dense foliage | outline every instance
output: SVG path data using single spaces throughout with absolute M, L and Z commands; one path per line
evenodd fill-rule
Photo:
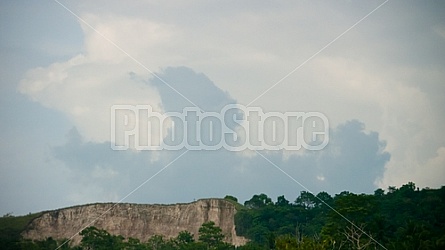
M 272 249 L 281 250 L 304 249 L 413 249 L 445 249 L 445 187 L 438 189 L 417 189 L 414 183 L 409 183 L 399 188 L 389 187 L 388 192 L 378 188 L 373 194 L 356 194 L 345 191 L 332 197 L 327 192 L 321 192 L 316 195 L 303 191 L 292 203 L 283 196 L 279 196 L 275 202 L 265 194 L 255 195 L 243 205 L 237 203 L 237 198 L 227 195 L 225 199 L 235 204 L 238 210 L 235 220 L 237 234 L 247 238 L 251 241 L 244 246 L 236 247 L 224 242 L 224 236 L 220 228 L 210 221 L 203 224 L 197 237 L 186 231 L 180 232 L 175 238 L 167 239 L 159 235 L 152 236 L 146 243 L 134 238 L 125 239 L 121 236 L 111 234 L 104 230 L 91 227 L 87 228 L 80 233 L 83 237 L 80 246 L 71 247 L 62 240 L 56 240 L 49 238 L 44 241 L 33 241 L 21 239 L 20 232 L 35 215 L 15 217 L 8 215 L 0 219 L 0 249 L 61 249 L 106 249 L 163 250 L 220 249 L 259 250 Z
M 247 249 L 410 249 L 445 249 L 445 186 L 437 190 L 427 189 L 417 190 L 414 183 L 408 183 L 400 188 L 390 187 L 386 195 L 383 189 L 377 189 L 373 195 L 361 194 L 354 194 L 346 191 L 332 197 L 325 192 L 321 192 L 316 195 L 303 191 L 292 204 L 282 196 L 278 197 L 275 203 L 265 194 L 255 195 L 244 204 L 244 208 L 237 213 L 235 218 L 237 234 L 247 237 L 256 248 Z
M 0 218 L 0 249 L 22 249 L 18 247 L 21 240 L 21 233 L 32 219 L 39 216 L 41 214 L 30 214 L 23 216 L 13 216 L 12 213 L 9 213 L 4 215 L 4 216 Z
M 122 236 L 118 235 L 113 235 L 105 230 L 92 227 L 86 228 L 80 232 L 82 239 L 80 245 L 71 247 L 68 240 L 55 240 L 51 238 L 41 241 L 34 241 L 21 239 L 15 241 L 8 245 L 0 245 L 0 249 L 46 250 L 64 249 L 75 250 L 119 250 L 123 249 L 128 250 L 209 250 L 213 249 L 218 250 L 234 250 L 235 247 L 223 241 L 224 237 L 221 228 L 217 227 L 214 222 L 209 221 L 202 224 L 199 230 L 199 236 L 196 242 L 194 235 L 187 231 L 182 231 L 175 238 L 167 239 L 159 235 L 154 235 L 146 242 L 141 242 L 140 240 L 132 238 L 126 239 Z

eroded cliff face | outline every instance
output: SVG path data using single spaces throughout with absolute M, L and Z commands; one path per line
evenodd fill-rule
M 186 230 L 194 234 L 197 239 L 199 227 L 205 222 L 210 221 L 214 221 L 216 225 L 220 227 L 226 237 L 224 241 L 238 246 L 246 243 L 246 239 L 242 237 L 237 236 L 235 231 L 234 216 L 236 212 L 235 206 L 231 203 L 222 199 L 203 199 L 192 203 L 168 205 L 124 204 L 113 204 L 109 203 L 95 204 L 73 207 L 46 212 L 33 220 L 22 234 L 24 238 L 42 240 L 48 237 L 52 237 L 56 239 L 67 239 L 75 235 L 73 239 L 73 244 L 78 244 L 82 238 L 78 234 L 85 226 L 94 226 L 98 228 L 103 229 L 114 235 L 121 235 L 127 238 L 131 237 L 139 239 L 144 242 L 154 235 L 162 235 L 168 238 L 176 237 L 180 231 Z

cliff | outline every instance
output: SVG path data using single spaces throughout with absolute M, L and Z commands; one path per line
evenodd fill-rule
M 67 208 L 52 211 L 44 212 L 38 217 L 33 219 L 22 234 L 23 238 L 41 240 L 51 237 L 55 239 L 67 239 L 75 235 L 73 239 L 73 244 L 78 244 L 82 238 L 78 234 L 84 227 L 93 226 L 105 230 L 114 235 L 121 235 L 127 238 L 131 237 L 145 241 L 154 235 L 162 235 L 168 238 L 176 237 L 180 231 L 186 230 L 198 237 L 198 231 L 200 226 L 205 222 L 210 221 L 214 221 L 216 225 L 220 227 L 225 236 L 225 241 L 234 245 L 242 245 L 246 243 L 246 239 L 242 237 L 237 236 L 235 231 L 234 216 L 236 212 L 235 206 L 231 203 L 222 199 L 203 199 L 195 202 L 184 204 L 162 205 L 132 204 L 117 204 L 107 203 L 93 204 Z

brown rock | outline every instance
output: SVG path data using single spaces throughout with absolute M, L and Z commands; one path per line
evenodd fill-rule
M 186 230 L 192 233 L 197 240 L 199 227 L 205 222 L 212 221 L 221 228 L 227 242 L 237 246 L 245 244 L 247 241 L 245 238 L 237 236 L 235 231 L 234 216 L 236 212 L 235 206 L 231 203 L 223 199 L 202 199 L 192 203 L 167 205 L 127 204 L 102 203 L 86 205 L 67 208 L 45 212 L 40 216 L 33 220 L 22 234 L 24 238 L 36 240 L 43 240 L 49 237 L 56 239 L 68 239 L 72 238 L 72 245 L 78 245 L 81 239 L 79 232 L 85 228 L 91 226 L 105 230 L 114 235 L 121 235 L 128 239 L 130 237 L 139 239 L 143 242 L 147 241 L 152 235 L 162 235 L 167 238 L 176 237 L 180 231 Z

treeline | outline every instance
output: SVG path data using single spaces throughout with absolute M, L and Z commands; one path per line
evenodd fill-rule
M 372 194 L 356 194 L 345 191 L 332 197 L 327 192 L 321 192 L 316 195 L 303 191 L 292 203 L 281 196 L 274 202 L 266 194 L 254 195 L 235 216 L 236 230 L 238 235 L 246 237 L 252 241 L 248 244 L 256 249 L 405 249 L 445 249 L 445 187 L 438 189 L 424 189 L 420 190 L 411 182 L 398 189 L 390 186 L 386 194 L 383 189 L 378 189 Z
M 127 239 L 120 235 L 113 235 L 105 230 L 93 227 L 89 227 L 81 231 L 82 239 L 79 246 L 70 246 L 69 240 L 54 240 L 52 237 L 42 241 L 22 240 L 10 248 L 7 249 L 45 250 L 49 249 L 53 250 L 57 249 L 72 250 L 156 250 L 207 250 L 211 249 L 226 250 L 235 250 L 235 247 L 223 241 L 224 237 L 222 230 L 211 221 L 202 224 L 199 230 L 198 240 L 195 240 L 194 235 L 187 231 L 180 232 L 175 238 L 167 239 L 160 235 L 153 235 L 147 242 L 142 242 L 138 239 L 132 238 Z M 0 249 L 6 249 L 2 247 L 0 245 Z
M 324 191 L 315 195 L 304 191 L 292 202 L 280 195 L 275 202 L 265 194 L 255 195 L 241 206 L 233 195 L 224 197 L 235 204 L 238 211 L 235 216 L 235 222 L 237 235 L 246 237 L 249 241 L 246 245 L 237 247 L 224 242 L 224 236 L 221 229 L 212 222 L 206 222 L 200 227 L 197 239 L 190 232 L 184 231 L 170 239 L 155 235 L 146 242 L 131 238 L 126 239 L 122 236 L 110 234 L 104 230 L 91 227 L 80 232 L 83 238 L 79 246 L 71 246 L 63 241 L 50 238 L 43 241 L 34 241 L 17 238 L 19 234 L 15 233 L 11 238 L 2 224 L 5 220 L 11 225 L 14 217 L 0 218 L 0 249 L 90 249 L 123 249 L 164 250 L 186 250 L 190 249 L 203 250 L 216 249 L 259 250 L 274 249 L 278 250 L 321 249 L 390 249 L 395 250 L 425 249 L 440 250 L 445 249 L 445 187 L 438 189 L 417 189 L 414 183 L 409 183 L 399 188 L 389 187 L 387 191 L 378 188 L 373 194 L 356 194 L 345 191 L 333 197 Z

